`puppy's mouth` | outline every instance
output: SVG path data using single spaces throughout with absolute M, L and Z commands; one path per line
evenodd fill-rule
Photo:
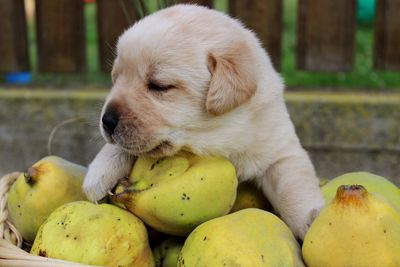
M 176 150 L 175 145 L 169 140 L 162 139 L 160 140 L 151 136 L 146 137 L 142 134 L 140 135 L 136 135 L 136 137 L 124 135 L 121 131 L 116 131 L 110 135 L 103 132 L 102 134 L 104 138 L 108 143 L 116 145 L 128 153 L 135 156 L 160 157 L 168 156 L 173 155 Z
M 171 142 L 169 141 L 162 141 L 161 143 L 150 150 L 144 153 L 143 154 L 150 157 L 156 157 L 161 155 L 165 155 L 166 152 L 170 150 L 172 150 L 173 146 Z
M 137 156 L 158 157 L 166 156 L 171 154 L 174 149 L 173 144 L 169 141 L 161 141 L 159 144 L 149 149 L 145 149 L 141 148 L 141 149 L 129 147 L 130 146 L 119 145 L 122 149 L 131 154 Z

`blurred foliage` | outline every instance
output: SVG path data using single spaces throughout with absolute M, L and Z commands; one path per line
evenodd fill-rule
M 348 90 L 348 87 L 363 89 L 372 89 L 375 91 L 390 88 L 396 88 L 400 89 L 400 74 L 396 72 L 377 71 L 373 69 L 373 36 L 374 34 L 372 25 L 357 25 L 355 55 L 355 64 L 352 72 L 323 73 L 315 73 L 300 71 L 295 68 L 296 32 L 296 20 L 297 0 L 284 0 L 284 31 L 282 57 L 282 74 L 288 87 L 332 87 L 333 90 Z
M 282 68 L 280 71 L 288 87 L 299 88 L 314 88 L 327 87 L 332 90 L 356 90 L 360 89 L 383 90 L 394 88 L 400 89 L 400 74 L 396 72 L 386 72 L 376 71 L 372 68 L 373 54 L 373 23 L 361 23 L 357 26 L 355 54 L 355 65 L 353 71 L 349 72 L 325 73 L 314 73 L 297 70 L 295 62 L 296 52 L 296 20 L 297 0 L 284 0 L 284 8 L 283 21 L 284 25 L 282 59 Z M 97 36 L 96 25 L 96 9 L 95 4 L 86 4 L 85 8 L 87 40 L 87 59 L 88 73 L 68 75 L 51 75 L 37 74 L 36 61 L 37 63 L 33 20 L 29 24 L 31 57 L 32 65 L 34 72 L 34 84 L 41 87 L 45 86 L 74 87 L 80 88 L 85 87 L 102 87 L 111 85 L 109 75 L 99 72 Z M 151 13 L 174 2 L 173 0 L 130 0 L 134 1 L 140 15 Z M 227 12 L 227 0 L 215 0 L 214 8 L 223 12 Z M 125 10 L 127 21 L 131 20 L 128 10 Z M 375 0 L 358 0 L 365 1 L 370 2 Z M 123 5 L 123 1 L 119 0 Z M 368 12 L 372 12 L 369 8 Z
M 357 3 L 357 20 L 360 24 L 367 25 L 372 25 L 375 13 L 376 0 L 358 0 Z

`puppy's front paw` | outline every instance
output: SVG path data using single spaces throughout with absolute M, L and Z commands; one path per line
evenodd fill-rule
M 302 240 L 304 240 L 304 238 L 310 227 L 312 223 L 318 215 L 323 206 L 319 206 L 319 207 L 314 208 L 308 212 L 305 223 L 299 224 L 298 232 L 297 236 Z
M 319 214 L 321 209 L 322 209 L 322 205 L 321 207 L 315 208 L 310 211 L 308 215 L 307 226 L 307 232 L 309 227 L 310 229 L 310 227 L 312 223 Z
M 132 167 L 135 158 L 121 151 L 119 147 L 110 144 L 106 144 L 96 156 L 90 165 L 83 184 L 83 191 L 85 192 L 88 199 L 95 202 L 105 197 L 110 190 L 115 186 L 119 179 L 128 175 Z
M 300 208 L 296 209 L 296 213 L 292 213 L 290 217 L 283 217 L 282 219 L 288 224 L 296 238 L 303 240 L 311 225 L 314 220 L 318 215 L 323 206 L 323 202 L 322 204 L 316 206 L 316 205 L 307 208 L 303 207 L 303 209 Z
M 120 177 L 112 177 L 109 173 L 100 171 L 90 167 L 86 176 L 82 187 L 87 197 L 91 201 L 96 202 L 100 200 L 106 196 L 109 191 L 113 188 Z

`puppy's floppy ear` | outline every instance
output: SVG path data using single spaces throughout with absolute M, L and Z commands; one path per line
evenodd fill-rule
M 208 113 L 215 115 L 220 115 L 230 111 L 250 99 L 252 95 L 254 95 L 257 86 L 256 75 L 254 72 L 254 61 L 252 60 L 253 56 L 249 47 L 244 43 L 237 43 L 228 48 L 218 52 L 210 52 L 208 56 L 208 67 L 211 73 L 211 79 L 206 99 L 206 109 Z

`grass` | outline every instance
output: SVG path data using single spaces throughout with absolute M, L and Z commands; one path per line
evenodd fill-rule
M 111 83 L 109 74 L 100 72 L 99 67 L 98 47 L 97 42 L 96 15 L 96 9 L 94 4 L 86 4 L 84 11 L 84 15 L 86 20 L 86 54 L 87 72 L 74 74 L 46 74 L 38 73 L 37 58 L 37 49 L 35 41 L 36 36 L 35 29 L 35 25 L 34 21 L 28 21 L 28 35 L 29 41 L 31 66 L 33 75 L 33 80 L 32 87 L 41 87 L 39 88 L 48 87 L 52 88 L 56 87 L 58 88 L 81 89 L 82 87 L 91 88 L 96 88 L 109 86 Z
M 337 90 L 348 90 L 349 87 L 353 88 L 364 89 L 382 90 L 394 88 L 400 89 L 400 74 L 397 72 L 389 72 L 375 71 L 372 66 L 373 54 L 373 27 L 370 25 L 358 25 L 356 35 L 355 60 L 354 70 L 350 72 L 324 73 L 314 73 L 297 70 L 295 66 L 296 32 L 296 19 L 297 1 L 293 0 L 286 0 L 284 3 L 284 34 L 282 56 L 282 74 L 288 87 L 331 87 Z
M 297 0 L 284 0 L 284 9 L 283 20 L 284 25 L 281 73 L 288 87 L 301 88 L 315 88 L 326 87 L 330 90 L 371 90 L 378 91 L 385 90 L 400 89 L 400 74 L 395 72 L 384 72 L 376 71 L 372 68 L 373 50 L 373 30 L 371 26 L 366 26 L 358 25 L 356 37 L 355 60 L 355 65 L 353 71 L 345 73 L 344 72 L 330 73 L 314 73 L 297 70 L 295 62 L 296 38 L 296 18 Z M 109 74 L 100 73 L 99 68 L 96 21 L 96 11 L 95 4 L 86 4 L 85 9 L 87 39 L 87 72 L 79 74 L 64 74 L 60 75 L 52 74 L 38 74 L 36 65 L 37 61 L 36 53 L 34 27 L 33 22 L 29 23 L 29 33 L 31 62 L 34 75 L 34 79 L 33 86 L 44 87 L 42 86 L 79 88 L 106 87 L 110 85 L 110 79 Z M 215 0 L 215 9 L 226 12 L 227 8 L 227 0 Z M 148 0 L 146 3 L 149 10 L 154 12 L 157 8 L 157 0 Z M 139 0 L 131 0 L 139 3 Z

